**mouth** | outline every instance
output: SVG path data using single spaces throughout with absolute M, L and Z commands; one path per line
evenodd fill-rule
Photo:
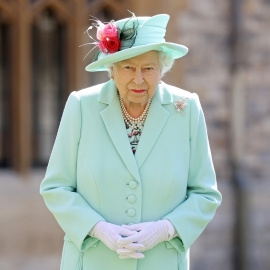
M 131 89 L 132 92 L 137 93 L 142 93 L 146 91 L 147 90 L 140 89 L 142 90 Z

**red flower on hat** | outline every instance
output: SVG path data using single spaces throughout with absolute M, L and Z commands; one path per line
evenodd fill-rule
M 98 43 L 98 46 L 103 53 L 113 53 L 117 52 L 120 48 L 121 47 L 121 43 L 118 37 L 112 37 L 110 38 L 106 38 Z
M 105 25 L 99 21 L 99 25 L 97 29 L 97 39 L 100 40 L 98 44 L 99 49 L 104 53 L 106 54 L 109 53 L 113 53 L 117 52 L 120 48 L 121 46 L 121 42 L 119 38 L 118 37 L 118 31 L 117 26 L 113 23 L 111 22 Z

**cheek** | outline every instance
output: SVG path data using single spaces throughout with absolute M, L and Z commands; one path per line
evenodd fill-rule
M 152 79 L 151 84 L 151 95 L 155 95 L 154 94 L 157 88 L 161 78 L 160 76 L 156 76 Z
M 117 78 L 115 78 L 114 81 L 116 85 L 116 87 L 117 87 L 120 92 L 122 88 L 122 85 L 121 80 L 120 80 Z
M 126 81 L 125 82 L 124 78 L 120 77 L 117 76 L 114 80 L 115 83 L 118 90 L 123 97 L 127 91 L 127 87 L 128 85 Z
M 161 77 L 162 76 L 156 75 L 152 77 L 151 80 L 151 85 L 154 87 L 152 88 L 156 88 L 158 85 L 160 81 Z

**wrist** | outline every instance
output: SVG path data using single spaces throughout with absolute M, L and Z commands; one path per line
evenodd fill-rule
M 171 240 L 175 237 L 176 231 L 172 223 L 168 219 L 164 219 L 164 221 L 163 219 L 164 225 L 166 229 L 167 234 L 166 237 L 166 241 L 170 241 Z
M 94 227 L 90 230 L 89 235 L 92 237 L 98 238 L 97 235 L 98 237 L 99 233 L 102 229 L 102 228 L 106 222 L 103 220 L 100 221 L 94 225 Z

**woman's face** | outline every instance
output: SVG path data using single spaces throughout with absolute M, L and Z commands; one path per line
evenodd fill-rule
M 115 63 L 111 69 L 111 75 L 114 80 L 120 94 L 126 106 L 131 104 L 129 103 L 136 103 L 144 106 L 147 102 L 154 94 L 157 88 L 159 82 L 161 78 L 161 68 L 159 59 L 159 55 L 157 51 L 150 51 L 143 54 L 132 58 Z

